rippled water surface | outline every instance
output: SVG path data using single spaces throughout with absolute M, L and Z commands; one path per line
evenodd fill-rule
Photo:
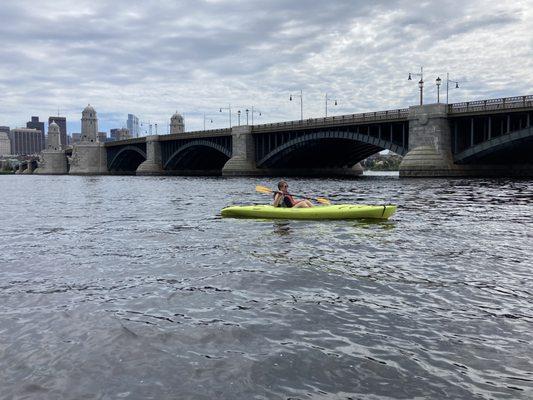
M 398 212 L 388 222 L 350 221 L 309 222 L 220 219 L 219 212 L 224 205 L 265 202 L 271 199 L 253 191 L 256 184 L 274 186 L 275 180 L 161 177 L 78 177 L 0 176 L 0 399 L 400 399 L 533 399 L 533 180 L 400 180 L 396 177 L 367 176 L 356 180 L 290 180 L 291 190 L 328 196 L 336 203 L 398 203 Z

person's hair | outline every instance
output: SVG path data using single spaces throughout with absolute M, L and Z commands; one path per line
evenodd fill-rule
M 282 186 L 287 185 L 287 182 L 283 180 L 281 180 L 282 181 L 279 181 L 277 186 L 279 187 L 277 188 L 281 190 Z

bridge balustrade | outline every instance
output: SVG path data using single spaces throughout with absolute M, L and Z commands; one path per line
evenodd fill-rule
M 521 96 L 502 98 L 466 102 L 454 103 L 448 105 L 448 114 L 474 113 L 480 113 L 494 111 L 501 111 L 533 107 L 533 95 L 526 96 Z

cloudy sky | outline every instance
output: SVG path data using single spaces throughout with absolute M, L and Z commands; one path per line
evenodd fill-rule
M 263 113 L 256 116 L 254 123 L 299 119 L 300 109 L 299 98 L 289 102 L 289 94 L 303 92 L 304 118 L 324 116 L 325 93 L 339 102 L 337 107 L 330 103 L 330 115 L 408 107 L 418 102 L 417 78 L 408 82 L 406 74 L 424 69 L 426 102 L 436 102 L 435 77 L 449 77 L 460 82 L 460 88 L 450 90 L 450 102 L 519 95 L 533 94 L 533 0 L 404 1 L 270 0 L 152 0 L 77 0 L 0 0 L 0 125 L 23 126 L 32 114 L 45 119 L 50 115 L 67 115 L 70 133 L 79 131 L 81 111 L 89 102 L 99 113 L 101 130 L 124 126 L 127 113 L 137 114 L 143 121 L 159 122 L 159 133 L 163 132 L 171 114 L 177 110 L 184 115 L 187 130 L 203 129 L 204 113 L 208 114 L 207 129 L 228 126 L 227 110 L 220 114 L 219 108 L 231 104 L 235 123 L 237 110 L 254 107 Z

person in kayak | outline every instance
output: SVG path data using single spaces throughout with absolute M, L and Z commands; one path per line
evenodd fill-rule
M 276 207 L 299 208 L 309 208 L 314 206 L 309 200 L 302 200 L 298 201 L 294 200 L 292 196 L 288 192 L 288 183 L 282 180 L 278 183 L 278 187 L 279 191 L 275 192 L 274 197 L 273 206 Z

